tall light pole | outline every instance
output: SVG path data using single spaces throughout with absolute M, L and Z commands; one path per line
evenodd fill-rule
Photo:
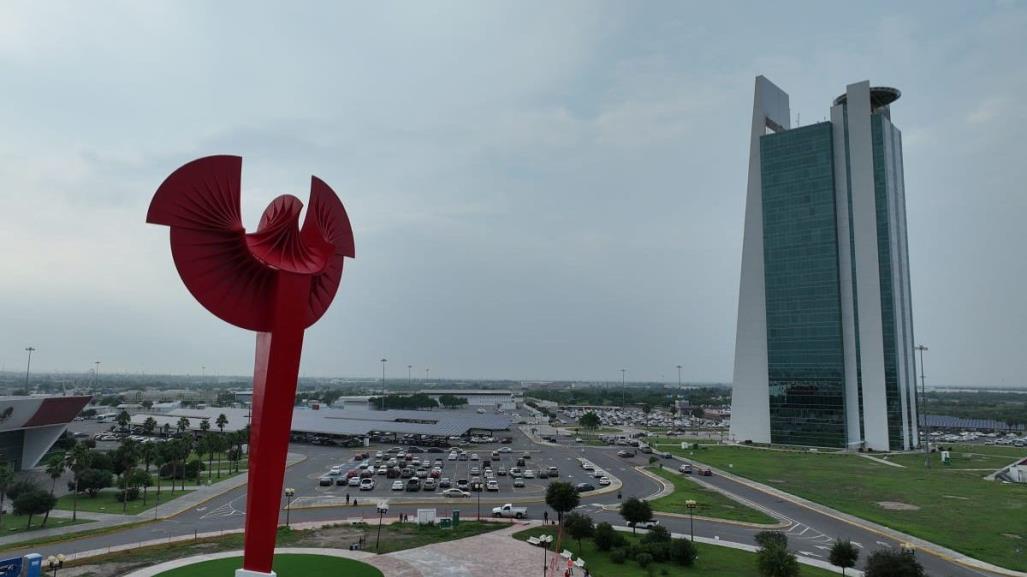
M 408 364 L 408 385 L 412 385 L 412 365 Z
M 381 361 L 382 367 L 382 375 L 381 379 L 382 391 L 382 396 L 381 409 L 384 410 L 385 408 L 385 393 L 386 395 L 385 375 L 387 359 L 382 357 Z
M 543 577 L 546 575 L 547 569 L 547 556 L 548 548 L 549 544 L 553 541 L 553 535 L 546 534 L 539 537 L 544 549 Z
M 622 374 L 622 408 L 626 407 L 626 380 L 625 382 L 626 369 L 623 368 L 619 370 Z
M 94 367 L 95 365 L 94 374 L 94 388 L 95 390 L 98 386 L 98 375 L 99 371 L 100 361 L 94 361 Z
M 921 369 L 920 373 L 921 381 L 921 393 L 920 414 L 922 415 L 921 424 L 921 430 L 923 431 L 924 441 L 925 463 L 926 467 L 930 469 L 930 447 L 929 428 L 927 423 L 925 378 L 924 369 L 924 354 L 929 348 L 923 345 L 918 345 L 914 348 L 920 352 L 920 359 Z
M 677 366 L 676 364 L 677 372 L 677 385 L 680 390 L 681 386 L 681 375 L 682 365 L 678 364 Z
M 427 382 L 429 380 L 430 368 L 426 367 L 425 370 L 425 381 Z
M 685 504 L 689 512 L 690 524 L 690 537 L 692 542 L 694 543 L 694 511 L 697 506 L 697 502 L 691 499 L 687 499 Z
M 28 354 L 25 382 L 25 388 L 26 394 L 28 394 L 29 388 L 29 378 L 32 352 L 36 350 L 34 347 L 30 346 L 25 348 Z

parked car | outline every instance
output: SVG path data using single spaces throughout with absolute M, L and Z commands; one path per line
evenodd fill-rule
M 557 467 L 555 466 L 550 466 L 548 469 L 548 475 L 553 478 L 559 477 L 559 471 Z
M 512 452 L 512 449 L 509 447 L 502 447 L 498 450 L 502 453 L 508 453 Z M 503 442 L 509 442 L 509 440 L 507 440 Z
M 352 477 L 348 479 L 348 486 L 356 487 L 359 486 L 361 479 L 360 477 Z
M 594 491 L 597 489 L 592 484 L 586 483 L 578 483 L 575 488 L 578 493 L 586 492 L 590 491 Z
M 442 496 L 449 498 L 465 498 L 470 496 L 470 493 L 461 490 L 456 488 L 450 488 L 442 492 Z
M 425 491 L 435 491 L 437 484 L 435 478 L 428 478 L 423 481 L 422 488 Z
M 492 491 L 499 492 L 499 485 L 497 481 L 493 479 L 489 479 L 486 484 L 486 491 Z
M 397 480 L 392 483 L 391 490 L 396 491 L 402 491 L 404 488 L 405 483 L 401 480 Z
M 620 457 L 627 458 L 631 458 L 635 456 L 635 454 L 633 451 L 625 450 L 621 450 L 616 453 Z
M 535 471 L 531 469 L 526 469 L 523 473 L 523 478 L 529 479 L 537 477 L 536 476 Z
M 326 475 L 319 478 L 319 486 L 332 486 L 335 482 L 335 477 Z
M 598 483 L 601 486 L 608 486 L 611 484 L 611 480 L 607 476 L 603 476 L 599 478 Z
M 373 478 L 362 478 L 359 483 L 359 489 L 362 491 L 369 491 L 375 489 L 375 482 Z
M 449 478 L 441 478 L 438 483 L 439 488 L 445 489 L 451 487 L 451 482 Z
M 517 477 L 519 478 L 514 478 L 513 483 L 513 487 L 517 488 L 521 488 L 525 487 L 525 482 L 523 478 Z
M 421 480 L 415 477 L 412 477 L 407 480 L 406 487 L 406 491 L 419 491 L 421 488 Z

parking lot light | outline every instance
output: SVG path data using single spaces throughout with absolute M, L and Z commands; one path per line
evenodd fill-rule
M 544 550 L 543 577 L 545 577 L 547 568 L 547 556 L 548 548 L 549 544 L 553 541 L 553 536 L 550 534 L 545 534 L 539 537 L 539 538 Z
M 53 571 L 53 576 L 56 577 L 58 569 L 62 567 L 66 558 L 63 554 L 59 554 L 55 556 L 52 555 L 47 558 L 47 568 Z
M 684 503 L 689 511 L 690 525 L 690 538 L 694 543 L 694 511 L 697 507 L 697 503 L 694 499 L 689 499 Z

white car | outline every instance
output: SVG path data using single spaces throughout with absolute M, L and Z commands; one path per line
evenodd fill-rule
M 369 491 L 375 489 L 375 483 L 374 479 L 370 478 L 364 478 L 359 481 L 359 489 L 362 491 Z
M 582 468 L 587 471 L 591 471 L 595 470 L 595 469 L 594 465 L 590 462 L 586 462 L 582 464 Z
M 611 482 L 610 478 L 606 476 L 603 476 L 599 478 L 598 483 L 600 486 L 607 486 L 611 484 Z
M 499 491 L 499 485 L 497 481 L 493 479 L 487 481 L 486 486 L 486 491 Z
M 395 480 L 390 488 L 394 491 L 403 491 L 405 487 L 405 486 L 404 482 L 400 480 Z
M 347 481 L 348 486 L 355 487 L 359 486 L 361 481 L 361 478 L 357 476 L 349 477 L 348 482 Z
M 473 461 L 479 461 L 479 457 L 477 453 L 473 453 L 472 455 L 471 453 L 470 460 Z
M 535 471 L 531 469 L 526 469 L 523 473 L 523 478 L 529 479 L 531 478 L 535 478 L 536 476 Z
M 502 453 L 509 453 L 513 450 L 509 447 L 503 447 L 498 450 Z
M 447 460 L 454 461 L 458 459 L 458 454 L 454 452 L 448 454 Z
M 466 492 L 456 488 L 451 488 L 442 492 L 443 497 L 462 498 L 469 497 L 470 493 Z
M 339 465 L 334 465 L 336 466 L 332 466 L 329 472 L 336 475 L 342 473 L 342 467 Z
M 596 469 L 593 473 L 593 477 L 597 479 L 606 476 L 606 474 L 603 470 Z

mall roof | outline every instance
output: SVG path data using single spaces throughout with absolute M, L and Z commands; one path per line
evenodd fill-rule
M 296 406 L 293 412 L 292 429 L 293 433 L 305 433 L 329 435 L 360 436 L 374 432 L 444 436 L 462 435 L 473 429 L 496 431 L 510 428 L 510 419 L 503 415 L 478 413 L 460 410 L 419 411 L 407 410 L 394 410 L 382 411 L 359 408 L 324 408 L 317 410 Z M 207 408 L 203 409 L 178 409 L 166 414 L 137 414 L 132 417 L 133 425 L 142 425 L 149 416 L 156 420 L 159 429 L 166 423 L 175 429 L 180 418 L 185 417 L 190 420 L 190 430 L 199 430 L 201 420 L 208 419 L 215 430 L 217 416 L 224 413 L 228 420 L 225 431 L 235 431 L 244 428 L 249 420 L 249 410 L 234 408 Z

